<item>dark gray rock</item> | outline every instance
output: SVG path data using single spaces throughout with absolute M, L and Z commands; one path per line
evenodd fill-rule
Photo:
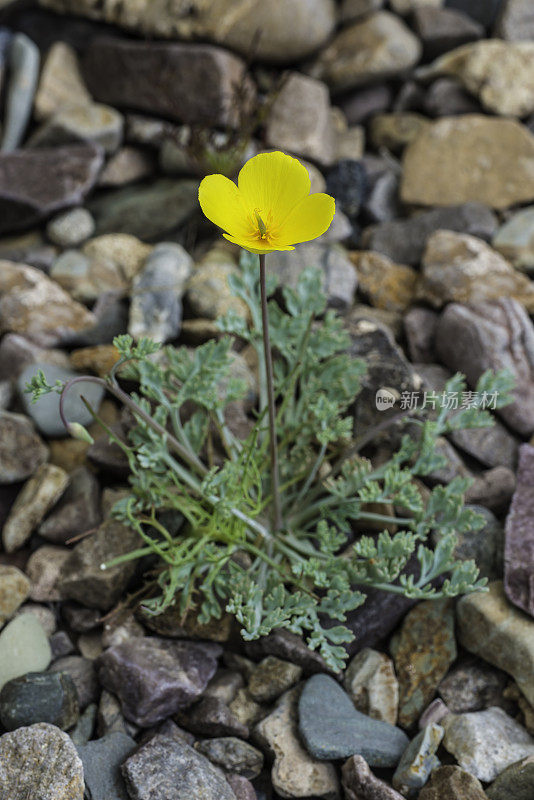
M 96 704 L 90 704 L 81 715 L 76 725 L 69 734 L 74 744 L 78 747 L 86 744 L 92 738 L 95 726 L 97 711 L 98 710 Z
M 486 800 L 486 796 L 479 781 L 474 776 L 454 764 L 440 767 L 434 771 L 426 785 L 420 793 L 419 800 L 461 800 Z
M 180 710 L 189 706 L 201 695 L 217 669 L 217 659 L 222 649 L 216 644 L 185 641 L 171 641 L 155 637 L 146 637 L 131 640 L 108 649 L 97 661 L 100 680 L 104 687 L 118 696 L 125 716 L 134 723 L 146 727 L 156 724 Z
M 428 6 L 422 6 L 415 9 L 413 18 L 415 30 L 422 42 L 424 55 L 428 59 L 433 59 L 453 49 L 469 42 L 483 38 L 485 34 L 483 26 L 462 12 L 452 9 Z
M 526 800 L 531 800 L 533 791 L 534 781 L 534 755 L 517 762 L 506 768 L 486 790 L 487 796 L 492 800 Z
M 76 688 L 70 676 L 64 673 L 28 673 L 6 683 L 0 693 L 0 720 L 4 728 L 9 731 L 38 723 L 49 723 L 63 729 L 68 729 L 75 725 L 79 716 L 78 698 Z
M 216 126 L 238 125 L 240 120 L 239 110 L 247 110 L 254 95 L 253 85 L 246 73 L 246 66 L 242 59 L 223 49 L 209 45 L 197 45 L 180 43 L 140 42 L 123 39 L 102 37 L 93 40 L 87 49 L 83 64 L 83 72 L 89 89 L 95 100 L 114 106 L 133 109 L 191 124 L 200 124 Z
M 481 112 L 481 108 L 479 103 L 473 96 L 469 94 L 457 80 L 447 77 L 436 79 L 428 88 L 424 100 L 423 109 L 429 116 L 437 118 L 443 116 L 452 116 L 456 115 Z
M 421 363 L 428 364 L 435 362 L 435 333 L 439 316 L 437 312 L 433 310 L 421 307 L 414 307 L 409 310 L 403 318 L 404 330 L 406 336 L 408 348 L 408 354 L 411 362 L 418 365 L 416 370 Z
M 471 660 L 455 666 L 439 685 L 438 691 L 451 713 L 464 713 L 474 711 L 481 711 L 493 706 L 499 706 L 508 711 L 510 705 L 502 696 L 508 682 L 508 675 L 482 661 Z
M 533 523 L 534 513 L 534 447 L 525 443 L 520 449 L 519 463 L 517 475 L 517 486 L 506 522 L 505 533 L 504 586 L 507 597 L 512 604 L 534 617 L 534 527 Z
M 71 473 L 67 488 L 59 501 L 45 520 L 40 525 L 38 531 L 43 538 L 58 544 L 63 544 L 71 537 L 93 529 L 100 523 L 102 518 L 100 506 L 100 489 L 99 484 L 94 474 L 84 467 L 79 467 Z
M 32 476 L 41 465 L 48 459 L 48 449 L 35 430 L 31 421 L 26 417 L 20 414 L 15 414 L 1 410 L 0 415 L 0 485 L 18 483 Z
M 252 780 L 259 775 L 263 767 L 263 754 L 258 749 L 236 737 L 224 737 L 205 740 L 196 744 L 195 749 L 204 755 L 213 763 L 222 768 L 225 772 L 234 773 Z
M 249 732 L 248 726 L 242 723 L 221 700 L 211 697 L 203 697 L 200 702 L 185 711 L 177 712 L 175 719 L 183 727 L 196 734 L 214 737 L 237 737 L 248 738 Z
M 121 772 L 121 766 L 137 747 L 135 740 L 121 732 L 116 732 L 76 748 L 83 764 L 86 789 L 89 793 L 91 800 L 128 800 L 128 796 Z
M 33 225 L 61 209 L 82 204 L 85 197 L 95 184 L 103 162 L 103 153 L 93 146 L 74 145 L 57 148 L 25 149 L 10 153 L 0 154 L 0 235 L 20 230 Z
M 505 467 L 496 467 L 476 475 L 474 482 L 466 491 L 464 501 L 469 504 L 483 506 L 496 514 L 502 514 L 509 506 L 515 487 L 515 475 L 513 471 Z
M 351 220 L 355 220 L 359 213 L 367 188 L 366 173 L 362 162 L 353 160 L 341 160 L 328 171 L 326 178 L 327 192 L 335 198 L 337 207 Z
M 362 247 L 380 252 L 389 257 L 397 263 L 412 265 L 417 265 L 421 262 L 427 241 L 434 232 L 441 229 L 470 234 L 489 241 L 497 229 L 498 223 L 494 213 L 487 207 L 479 203 L 471 202 L 465 204 L 426 211 L 409 218 L 387 222 L 367 228 L 362 235 Z
M 459 10 L 470 16 L 474 20 L 478 22 L 488 29 L 493 24 L 503 3 L 503 0 L 445 0 L 445 7 Z
M 391 221 L 401 215 L 399 196 L 399 177 L 394 171 L 385 171 L 372 182 L 364 199 L 362 207 L 366 217 L 372 223 L 382 223 Z
M 342 109 L 350 125 L 360 124 L 377 114 L 387 111 L 391 106 L 393 99 L 393 91 L 389 85 L 379 83 L 374 85 L 364 87 L 348 94 L 339 102 Z
M 100 688 L 93 660 L 77 655 L 70 655 L 56 660 L 49 669 L 50 672 L 58 672 L 69 675 L 75 685 L 77 693 L 79 705 L 81 709 L 85 709 L 88 705 L 98 702 L 100 694 Z
M 267 655 L 273 655 L 302 667 L 305 674 L 311 674 L 329 672 L 329 668 L 320 654 L 308 648 L 302 638 L 291 632 L 284 629 L 276 629 L 270 634 L 256 641 L 246 643 L 245 648 L 247 653 L 253 658 L 261 658 Z
M 122 768 L 129 796 L 133 800 L 154 800 L 158 798 L 170 800 L 235 800 L 235 795 L 221 771 L 210 763 L 210 761 L 183 742 L 157 735 L 126 760 Z
M 70 637 L 66 631 L 60 630 L 62 631 L 57 631 L 49 637 L 49 639 L 52 655 L 52 660 L 60 659 L 73 653 L 75 649 L 75 647 Z
M 356 710 L 350 697 L 335 680 L 325 675 L 316 675 L 309 679 L 304 687 L 299 702 L 299 730 L 306 747 L 312 756 L 319 759 L 337 759 L 359 754 L 372 766 L 392 767 L 396 766 L 409 741 L 403 731 L 388 723 L 371 718 Z
M 480 530 L 457 534 L 458 542 L 454 550 L 454 558 L 464 561 L 474 560 L 480 572 L 480 576 L 490 580 L 501 579 L 503 572 L 504 529 L 500 521 L 488 508 L 478 505 L 469 505 L 470 509 L 484 518 L 485 523 Z M 432 535 L 432 540 L 435 546 L 440 541 L 440 531 L 435 531 Z
M 65 344 L 74 347 L 81 347 L 112 343 L 113 339 L 117 336 L 126 333 L 128 321 L 128 310 L 123 300 L 111 292 L 100 295 L 93 309 L 93 314 L 96 319 L 96 324 L 91 327 L 72 335 L 68 338 L 63 340 Z

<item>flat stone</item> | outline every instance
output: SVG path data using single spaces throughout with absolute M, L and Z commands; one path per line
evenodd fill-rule
M 450 672 L 440 684 L 439 692 L 451 713 L 461 713 L 484 710 L 491 706 L 503 706 L 504 702 L 503 694 L 508 679 L 505 673 L 498 671 L 481 661 L 477 662 L 470 661 L 466 663 L 461 663 Z
M 0 628 L 10 619 L 29 596 L 31 585 L 30 581 L 26 575 L 15 566 L 10 566 L 0 565 Z
M 524 444 L 520 447 L 516 489 L 506 522 L 505 533 L 505 557 L 504 586 L 506 595 L 512 604 L 534 617 L 534 533 L 532 525 L 532 517 L 534 513 L 534 447 Z
M 103 570 L 100 566 L 137 548 L 140 542 L 137 532 L 113 520 L 109 520 L 102 523 L 94 534 L 85 538 L 75 546 L 63 567 L 59 588 L 61 595 L 64 599 L 76 600 L 86 606 L 107 611 L 120 599 L 135 571 L 135 561 L 129 561 Z
M 392 779 L 393 786 L 405 796 L 412 796 L 425 785 L 432 772 L 441 765 L 436 753 L 444 735 L 444 730 L 439 724 L 430 724 L 421 730 L 410 743 L 403 754 Z
M 534 135 L 513 119 L 502 119 L 475 114 L 444 118 L 429 125 L 404 152 L 401 198 L 405 203 L 427 206 L 446 206 L 474 201 L 483 203 L 496 209 L 502 209 L 534 199 Z
M 11 800 L 25 800 L 30 797 L 42 800 L 83 800 L 84 790 L 83 765 L 69 736 L 54 725 L 39 723 L 4 734 L 0 739 L 0 793 Z
M 63 544 L 71 537 L 93 529 L 101 522 L 100 497 L 100 489 L 98 481 L 92 472 L 84 467 L 76 468 L 70 475 L 68 484 L 62 496 L 45 519 L 39 526 L 38 531 L 40 536 L 56 544 Z
M 375 776 L 371 771 L 364 758 L 360 755 L 354 755 L 345 763 L 342 769 L 342 781 L 345 794 L 346 800 L 402 800 L 402 796 L 394 789 L 389 785 Z
M 58 585 L 62 572 L 63 567 L 69 557 L 71 552 L 68 548 L 51 545 L 43 545 L 33 552 L 27 563 L 26 570 L 32 584 L 31 599 L 37 602 L 56 602 L 60 600 Z
M 142 726 L 147 727 L 165 719 L 181 709 L 189 706 L 200 696 L 215 672 L 221 649 L 217 644 L 165 640 L 157 637 L 134 639 L 108 649 L 98 660 L 99 677 L 105 688 L 117 694 L 121 701 L 123 712 L 128 719 Z
M 345 672 L 343 682 L 344 688 L 350 696 L 357 710 L 370 717 L 395 725 L 397 721 L 399 696 L 399 688 L 392 661 L 387 655 L 370 648 L 365 648 L 352 659 Z
M 234 699 L 227 705 L 235 719 L 245 726 L 249 728 L 256 724 L 268 715 L 269 711 L 268 707 L 262 705 L 254 701 L 246 689 L 239 689 Z
M 28 145 L 32 147 L 55 146 L 79 142 L 100 147 L 108 154 L 116 152 L 122 142 L 124 123 L 124 118 L 118 111 L 110 106 L 98 103 L 91 103 L 66 107 L 58 111 L 37 129 L 30 138 Z
M 469 386 L 474 389 L 479 378 L 486 369 L 508 369 L 515 379 L 515 388 L 512 392 L 512 403 L 496 412 L 510 427 L 521 435 L 527 436 L 534 432 L 534 385 L 532 378 L 534 371 L 534 327 L 523 307 L 514 299 L 507 298 L 490 302 L 473 304 L 468 307 L 454 303 L 448 305 L 439 319 L 436 331 L 436 349 L 440 360 L 454 372 L 458 371 L 466 375 Z
M 47 635 L 36 616 L 30 613 L 22 613 L 13 619 L 0 633 L 0 689 L 9 681 L 31 672 L 45 671 L 51 661 L 51 651 Z
M 396 262 L 416 266 L 421 262 L 428 240 L 435 232 L 443 229 L 472 235 L 484 240 L 489 240 L 497 229 L 497 219 L 490 209 L 480 203 L 469 202 L 464 204 L 425 211 L 407 219 L 394 220 L 369 227 L 363 232 L 362 245 L 369 250 L 378 251 Z
M 254 94 L 253 84 L 247 76 L 245 63 L 232 53 L 210 45 L 195 45 L 179 43 L 145 42 L 102 37 L 93 40 L 87 49 L 83 63 L 83 73 L 90 91 L 96 101 L 117 107 L 125 107 L 190 124 L 200 124 L 225 127 L 226 125 L 239 126 L 239 109 L 247 112 Z M 210 74 L 210 81 L 206 82 L 206 74 Z M 154 92 L 155 81 L 159 92 Z
M 487 796 L 484 792 L 481 784 L 474 776 L 454 765 L 448 765 L 437 768 L 431 775 L 429 781 L 419 794 L 419 800 L 461 800 L 486 800 Z
M 29 538 L 48 511 L 60 497 L 68 483 L 68 476 L 61 468 L 48 464 L 43 464 L 37 470 L 34 475 L 24 486 L 11 509 L 9 516 L 2 529 L 2 541 L 6 552 L 12 552 L 20 548 Z
M 333 91 L 344 91 L 370 82 L 394 77 L 414 66 L 419 60 L 421 53 L 421 44 L 406 25 L 395 15 L 385 11 L 378 11 L 362 21 L 356 22 L 342 30 L 322 52 L 312 69 L 314 76 L 325 80 Z
M 388 723 L 373 719 L 356 710 L 350 698 L 332 677 L 324 675 L 316 675 L 309 679 L 304 688 L 299 703 L 299 730 L 306 747 L 313 757 L 323 760 L 345 758 L 355 754 L 362 755 L 370 766 L 395 767 L 409 742 L 406 735 L 398 728 Z
M 177 337 L 180 331 L 182 315 L 182 297 L 193 267 L 193 260 L 184 248 L 177 244 L 169 243 L 159 243 L 148 257 L 142 270 L 134 279 L 132 287 L 132 297 L 128 330 L 135 340 L 144 337 L 160 342 L 166 342 Z
M 204 755 L 213 763 L 228 773 L 234 773 L 249 779 L 254 779 L 261 773 L 263 766 L 263 754 L 259 750 L 247 743 L 235 737 L 212 738 L 196 744 L 195 749 Z
M 58 111 L 66 107 L 91 103 L 92 99 L 83 81 L 80 71 L 77 55 L 73 47 L 65 42 L 61 41 L 56 41 L 49 50 L 42 67 L 39 84 L 35 98 L 34 109 L 35 117 L 41 121 L 52 116 Z
M 5 333 L 9 331 L 25 335 L 46 346 L 52 346 L 58 343 L 64 335 L 95 326 L 96 319 L 88 309 L 75 301 L 57 284 L 37 269 L 7 261 L 0 261 L 0 332 Z
M 34 673 L 30 672 L 6 683 L 0 693 L 0 719 L 4 728 L 9 731 L 38 723 L 49 723 L 65 730 L 75 726 L 79 716 L 79 709 L 76 688 L 70 676 L 60 673 Z
M 415 722 L 425 707 L 432 699 L 439 684 L 456 658 L 457 653 L 454 635 L 454 622 L 453 607 L 450 600 L 429 600 L 418 603 L 406 616 L 400 630 L 391 640 L 390 649 L 394 659 L 399 683 L 400 700 L 399 709 L 399 723 L 404 727 L 408 727 Z
M 529 702 L 534 705 L 534 622 L 526 615 L 507 602 L 502 583 L 497 581 L 489 584 L 489 592 L 471 595 L 461 599 L 458 604 L 457 611 L 459 640 L 466 649 L 512 676 Z
M 253 700 L 259 703 L 269 703 L 274 701 L 283 693 L 294 686 L 300 680 L 302 673 L 302 668 L 297 665 L 284 661 L 273 656 L 266 656 L 255 669 L 250 678 L 248 685 L 248 691 Z
M 90 238 L 94 232 L 95 224 L 91 214 L 85 208 L 77 208 L 60 213 L 49 222 L 46 229 L 48 238 L 54 243 L 63 248 L 75 247 Z
M 135 740 L 120 732 L 115 732 L 76 748 L 83 765 L 84 777 L 86 788 L 90 793 L 91 800 L 128 800 L 128 796 L 121 772 L 121 766 L 137 747 Z
M 288 798 L 313 797 L 319 800 L 339 800 L 339 786 L 336 771 L 333 765 L 313 758 L 304 748 L 299 737 L 298 720 L 298 705 L 301 688 L 296 687 L 283 694 L 273 711 L 256 726 L 255 733 L 275 757 L 271 775 L 272 783 L 275 790 L 280 796 Z
M 27 602 L 17 613 L 16 616 L 19 616 L 23 614 L 31 614 L 36 617 L 46 636 L 50 638 L 57 631 L 57 621 L 54 612 L 48 607 L 41 604 Z
M 404 311 L 413 303 L 419 277 L 416 271 L 408 266 L 396 263 L 384 255 L 370 251 L 357 251 L 351 254 L 351 259 L 355 265 L 358 277 L 358 286 L 361 293 L 365 295 L 373 307 L 393 311 Z
M 442 721 L 445 730 L 444 747 L 457 758 L 460 767 L 484 782 L 491 782 L 507 767 L 519 760 L 528 756 L 534 756 L 534 738 L 529 735 L 526 730 L 500 708 L 493 707 L 484 711 L 458 715 L 451 714 Z
M 35 43 L 23 33 L 15 33 L 12 38 L 9 50 L 9 60 L 10 77 L 5 102 L 1 146 L 1 150 L 5 153 L 11 153 L 21 146 L 32 111 L 32 107 L 38 80 L 40 63 L 40 55 L 39 50 Z
M 203 698 L 195 705 L 177 713 L 174 718 L 182 727 L 198 735 L 213 737 L 234 737 L 249 738 L 249 726 L 240 721 L 229 707 L 220 699 L 208 696 Z
M 534 783 L 534 756 L 531 756 L 506 768 L 486 790 L 486 793 L 490 800 L 508 800 L 513 797 L 516 800 L 530 800 Z
M 201 754 L 179 739 L 173 739 L 157 734 L 124 762 L 122 769 L 129 797 L 133 800 L 148 800 L 159 797 L 174 800 L 235 800 L 235 796 L 223 773 Z

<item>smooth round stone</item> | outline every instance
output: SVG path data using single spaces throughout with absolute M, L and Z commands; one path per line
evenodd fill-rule
M 95 228 L 95 223 L 93 217 L 87 209 L 83 208 L 77 208 L 62 213 L 53 218 L 48 224 L 46 230 L 48 238 L 55 244 L 64 248 L 76 247 L 87 240 L 93 235 Z
M 79 715 L 77 690 L 70 676 L 63 673 L 29 673 L 5 683 L 0 695 L 0 719 L 4 728 L 10 730 L 42 722 L 53 724 L 62 729 L 67 729 L 76 725 Z
M 47 635 L 36 616 L 30 613 L 25 613 L 16 617 L 0 632 L 0 689 L 8 682 L 29 672 L 35 672 L 45 670 L 49 665 L 51 658 L 51 649 Z
M 332 677 L 319 674 L 309 679 L 304 688 L 299 703 L 299 730 L 308 751 L 316 758 L 325 760 L 347 758 L 358 752 L 370 766 L 385 767 L 396 766 L 409 743 L 408 737 L 398 728 L 385 722 L 373 719 L 356 710 L 351 699 Z

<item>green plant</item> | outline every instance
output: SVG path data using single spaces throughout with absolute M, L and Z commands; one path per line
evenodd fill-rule
M 350 341 L 340 317 L 326 307 L 318 271 L 305 270 L 295 290 L 283 289 L 283 308 L 272 298 L 268 305 L 269 324 L 274 352 L 274 376 L 282 525 L 278 531 L 270 522 L 273 503 L 270 462 L 258 263 L 258 256 L 243 252 L 240 275 L 230 279 L 233 292 L 248 305 L 251 322 L 232 312 L 218 323 L 225 336 L 193 349 L 159 346 L 145 339 L 136 344 L 126 335 L 114 340 L 121 357 L 108 380 L 97 379 L 134 414 L 127 444 L 113 437 L 127 455 L 130 467 L 130 494 L 116 505 L 112 515 L 137 531 L 144 546 L 106 566 L 156 553 L 161 563 L 143 605 L 150 614 L 158 614 L 176 602 L 184 615 L 194 607 L 202 624 L 229 611 L 240 623 L 244 639 L 256 639 L 281 626 L 305 637 L 310 648 L 318 650 L 332 669 L 342 668 L 352 634 L 343 624 L 347 613 L 365 602 L 365 587 L 376 587 L 415 598 L 435 598 L 480 590 L 484 585 L 473 562 L 455 562 L 453 555 L 457 534 L 482 527 L 483 520 L 462 504 L 468 481 L 455 478 L 448 486 L 436 486 L 425 500 L 414 479 L 427 476 L 444 464 L 436 449 L 436 438 L 456 429 L 492 425 L 490 413 L 472 408 L 456 411 L 444 407 L 430 420 L 407 414 L 410 424 L 420 429 L 420 436 L 406 435 L 388 462 L 375 468 L 358 451 L 374 437 L 371 430 L 359 441 L 353 439 L 351 408 L 366 366 L 346 355 Z M 246 392 L 242 382 L 232 377 L 232 347 L 236 338 L 256 348 L 260 380 L 256 422 L 246 440 L 239 440 L 228 427 L 224 410 Z M 498 405 L 505 405 L 511 382 L 506 373 L 481 377 L 479 392 L 499 392 Z M 67 392 L 70 385 L 50 387 L 41 372 L 29 387 L 35 399 L 49 391 Z M 166 528 L 164 511 L 184 516 L 177 535 Z M 118 384 L 117 373 L 138 381 L 138 390 L 128 396 Z M 354 536 L 354 523 L 385 527 L 379 534 Z M 458 374 L 446 386 L 449 393 L 465 390 L 465 380 Z M 407 575 L 404 569 L 415 554 L 420 573 Z M 433 529 L 442 534 L 434 550 L 426 544 Z M 268 275 L 267 294 L 272 297 L 276 282 Z M 380 514 L 372 504 L 395 509 Z M 438 589 L 432 581 L 445 575 Z

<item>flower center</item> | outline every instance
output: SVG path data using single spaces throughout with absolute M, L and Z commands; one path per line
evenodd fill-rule
M 254 209 L 254 212 L 257 224 L 261 239 L 265 239 L 267 236 L 267 229 L 265 224 L 261 217 L 258 209 Z

